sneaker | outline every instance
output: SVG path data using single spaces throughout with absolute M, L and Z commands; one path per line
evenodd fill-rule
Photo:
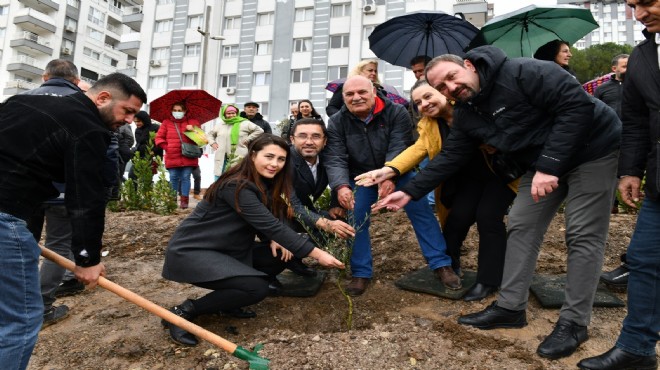
M 66 318 L 69 314 L 69 310 L 68 306 L 64 305 L 58 306 L 52 306 L 51 308 L 44 312 L 43 317 L 42 329 L 54 324 Z
M 85 290 L 85 285 L 81 282 L 76 279 L 71 279 L 63 282 L 57 287 L 53 295 L 57 298 L 75 295 L 80 293 Z

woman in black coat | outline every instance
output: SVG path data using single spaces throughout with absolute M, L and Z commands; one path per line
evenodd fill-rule
M 135 134 L 135 147 L 131 148 L 131 157 L 133 157 L 137 151 L 142 159 L 148 155 L 147 147 L 150 140 L 152 144 L 152 150 L 154 157 L 162 157 L 163 153 L 162 149 L 154 145 L 154 141 L 150 136 L 153 131 L 154 134 L 159 131 L 160 125 L 153 123 L 148 113 L 144 111 L 140 111 L 135 115 L 134 120 L 136 125 Z M 137 177 L 134 172 L 134 168 L 132 166 L 129 171 L 129 178 L 136 181 Z
M 211 290 L 207 295 L 195 300 L 188 299 L 170 310 L 189 321 L 200 315 L 222 312 L 235 312 L 242 307 L 258 303 L 268 295 L 270 281 L 285 268 L 285 264 L 293 255 L 300 258 L 308 256 L 318 259 L 322 266 L 344 268 L 342 263 L 326 252 L 316 247 L 306 235 L 299 235 L 280 220 L 293 217 L 293 213 L 284 200 L 289 198 L 292 185 L 288 144 L 282 138 L 269 134 L 263 134 L 249 144 L 249 154 L 241 162 L 224 173 L 207 191 L 202 201 L 175 231 L 168 245 L 162 275 L 168 280 L 187 283 Z M 164 323 L 170 330 L 170 336 L 175 342 L 185 345 L 197 345 L 197 340 L 193 335 L 178 327 Z M 255 235 L 261 240 L 271 240 L 269 247 L 255 247 Z

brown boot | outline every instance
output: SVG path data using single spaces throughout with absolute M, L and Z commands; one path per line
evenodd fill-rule
M 189 196 L 181 196 L 180 199 L 180 208 L 183 209 L 187 209 L 189 204 Z
M 369 284 L 370 279 L 368 278 L 353 277 L 350 282 L 346 287 L 346 291 L 349 296 L 358 296 L 363 294 Z
M 451 290 L 458 290 L 462 288 L 461 278 L 455 273 L 451 266 L 444 266 L 434 270 L 435 275 L 439 278 L 445 287 Z

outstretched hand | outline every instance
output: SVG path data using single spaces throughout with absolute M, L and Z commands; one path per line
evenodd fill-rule
M 320 249 L 315 247 L 312 251 L 308 256 L 312 257 L 318 260 L 321 265 L 325 267 L 344 269 L 345 265 L 329 253 Z
M 271 241 L 270 246 L 273 257 L 277 257 L 277 251 L 280 250 L 282 254 L 281 259 L 282 261 L 287 262 L 293 257 L 293 253 L 276 242 L 272 240 Z
M 377 211 L 384 208 L 390 211 L 396 211 L 404 207 L 412 199 L 411 196 L 401 191 L 397 191 L 380 200 L 373 205 L 372 206 L 372 211 Z
M 383 168 L 375 170 L 370 171 L 359 175 L 355 177 L 356 185 L 368 187 L 381 183 L 386 180 L 390 179 L 396 176 L 395 172 L 392 168 L 388 167 L 383 167 Z

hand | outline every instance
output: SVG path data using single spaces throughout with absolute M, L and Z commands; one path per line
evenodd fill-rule
M 635 202 L 639 202 L 640 198 L 641 180 L 639 177 L 633 176 L 626 176 L 619 179 L 618 189 L 620 193 L 622 199 L 624 203 L 633 208 L 637 208 Z
M 213 150 L 217 150 L 219 146 L 217 143 L 213 143 L 211 146 Z
M 377 211 L 383 208 L 385 208 L 391 211 L 396 211 L 402 208 L 412 199 L 411 196 L 401 191 L 396 191 L 372 205 L 372 211 Z
M 344 208 L 348 210 L 352 210 L 354 207 L 354 200 L 353 193 L 352 189 L 351 189 L 347 187 L 343 187 L 337 191 L 337 195 L 340 205 Z
M 288 262 L 293 256 L 292 252 L 291 252 L 276 242 L 271 240 L 270 245 L 273 257 L 277 257 L 278 252 L 276 251 L 281 250 L 282 255 L 281 260 L 285 262 Z
M 344 208 L 340 207 L 333 207 L 334 208 L 330 208 L 328 211 L 330 218 L 334 219 L 341 218 L 345 218 L 346 216 L 346 212 Z
M 532 197 L 535 202 L 539 201 L 541 197 L 545 197 L 552 192 L 558 187 L 558 177 L 537 171 L 534 176 L 532 181 L 531 192 Z
M 192 131 L 194 130 L 194 126 L 189 124 L 186 126 L 186 130 L 188 131 Z
M 94 288 L 98 284 L 98 280 L 100 276 L 105 276 L 105 267 L 103 263 L 100 263 L 94 266 L 87 267 L 75 266 L 74 273 L 77 279 L 87 286 L 89 289 Z
M 384 167 L 377 170 L 373 170 L 357 176 L 355 177 L 356 185 L 368 187 L 382 182 L 396 176 L 395 172 L 392 168 L 388 167 Z
M 333 234 L 343 239 L 346 239 L 355 235 L 355 231 L 353 227 L 343 221 L 339 220 L 329 220 L 324 218 L 320 218 L 317 222 L 318 227 L 330 234 Z
M 386 180 L 379 184 L 378 193 L 379 200 L 387 196 L 393 192 L 395 190 L 396 186 L 393 181 L 389 180 Z
M 321 265 L 325 267 L 331 267 L 342 269 L 346 268 L 343 263 L 327 252 L 315 247 L 312 251 L 308 256 L 312 257 L 318 260 Z

